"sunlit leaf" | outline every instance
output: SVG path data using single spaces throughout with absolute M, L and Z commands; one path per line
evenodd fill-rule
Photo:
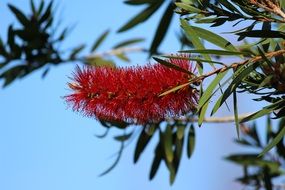
M 204 119 L 210 100 L 214 93 L 213 92 L 214 90 L 227 73 L 229 71 L 225 71 L 218 74 L 215 78 L 209 85 L 205 91 L 204 91 L 202 96 L 199 100 L 198 107 L 199 113 L 198 124 L 201 125 Z
M 210 31 L 199 27 L 193 26 L 191 26 L 192 28 L 200 38 L 204 39 L 212 43 L 217 46 L 229 51 L 237 52 L 237 49 L 228 41 L 222 37 Z
M 163 135 L 163 145 L 165 153 L 166 158 L 168 162 L 172 162 L 172 161 L 174 157 L 173 149 L 172 148 L 173 144 L 171 143 L 173 143 L 172 134 L 172 129 L 170 125 L 167 125 L 165 132 L 161 135 Z
M 196 49 L 204 50 L 205 48 L 201 40 L 200 40 L 198 35 L 194 29 L 189 24 L 186 20 L 182 19 L 180 19 L 181 25 L 185 32 L 186 36 L 193 44 Z M 202 55 L 204 56 L 206 60 L 211 60 L 211 58 L 208 54 L 204 54 L 206 55 Z
M 194 150 L 195 144 L 195 129 L 193 124 L 192 123 L 189 129 L 187 140 L 187 157 L 190 158 Z

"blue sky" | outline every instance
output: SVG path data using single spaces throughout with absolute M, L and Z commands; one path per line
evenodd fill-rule
M 234 189 L 240 187 L 233 179 L 242 173 L 241 168 L 222 160 L 223 157 L 239 149 L 231 142 L 235 136 L 234 123 L 218 125 L 205 125 L 201 128 L 196 128 L 197 136 L 196 148 L 193 157 L 189 160 L 184 157 L 174 185 L 169 187 L 168 172 L 162 164 L 154 181 L 148 181 L 148 175 L 153 155 L 153 141 L 137 164 L 133 165 L 133 157 L 134 143 L 127 147 L 119 164 L 112 172 L 102 178 L 97 176 L 114 162 L 111 155 L 118 150 L 119 144 L 114 142 L 112 138 L 118 131 L 112 131 L 108 139 L 101 140 L 93 136 L 101 133 L 105 130 L 93 119 L 83 117 L 69 109 L 61 97 L 68 94 L 67 85 L 68 79 L 75 67 L 76 63 L 69 64 L 53 67 L 45 79 L 41 79 L 41 71 L 36 72 L 22 80 L 18 80 L 8 87 L 0 90 L 0 113 L 1 117 L 0 136 L 0 189 L 7 190 L 77 190 L 122 189 L 126 190 L 139 189 L 171 189 L 175 190 L 194 189 L 198 190 L 213 189 Z M 121 34 L 115 34 L 116 30 L 140 9 L 123 4 L 122 1 L 63 0 L 55 1 L 58 6 L 58 14 L 62 20 L 62 25 L 74 24 L 76 26 L 63 47 L 69 48 L 84 42 L 90 46 L 99 35 L 109 27 L 112 32 L 110 38 L 102 45 L 101 51 L 107 50 L 117 42 L 134 37 L 146 37 L 146 42 L 142 46 L 149 45 L 162 10 L 146 23 L 128 32 Z M 0 36 L 6 38 L 6 29 L 9 23 L 16 23 L 14 18 L 7 8 L 7 3 L 11 3 L 28 11 L 29 5 L 29 0 L 14 1 L 2 0 L 0 4 L 0 15 L 1 21 Z M 165 52 L 174 52 L 180 48 L 173 33 L 178 31 L 178 17 L 175 17 L 172 28 L 163 44 L 161 49 Z M 145 56 L 135 54 L 131 56 L 133 65 L 149 62 Z M 240 97 L 244 106 L 249 102 L 247 98 Z M 229 115 L 230 113 L 220 111 L 220 115 Z M 249 107 L 243 107 L 239 111 L 247 111 Z

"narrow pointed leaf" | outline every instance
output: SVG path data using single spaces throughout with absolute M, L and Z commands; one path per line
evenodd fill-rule
M 124 142 L 121 142 L 121 146 L 116 159 L 112 165 L 106 170 L 99 175 L 99 177 L 103 176 L 107 174 L 114 169 L 117 165 L 118 164 L 123 152 L 124 148 Z
M 232 82 L 231 83 L 228 87 L 224 92 L 224 93 L 217 101 L 212 110 L 211 115 L 213 115 L 227 99 L 238 86 L 245 77 L 246 77 L 259 65 L 258 62 L 253 62 L 255 63 L 249 63 L 246 65 L 241 66 L 237 71 L 235 71 Z
M 238 112 L 237 97 L 236 90 L 234 90 L 233 92 L 233 96 L 234 112 L 234 116 L 236 129 L 238 140 L 240 137 L 240 132 L 239 125 L 240 127 L 239 123 Z
M 189 75 L 194 75 L 193 73 L 185 69 L 180 67 L 177 65 L 173 64 L 169 62 L 156 57 L 153 57 L 154 60 L 163 65 L 167 67 L 172 68 L 178 71 L 185 73 Z
M 269 151 L 275 146 L 276 146 L 276 144 L 280 142 L 280 140 L 284 137 L 285 133 L 285 128 L 283 125 L 283 127 L 279 133 L 277 135 L 264 149 L 258 156 L 260 157 L 267 153 Z
M 127 46 L 134 44 L 136 44 L 144 41 L 144 39 L 142 38 L 136 38 L 128 40 L 127 40 L 120 43 L 114 46 L 113 49 L 115 49 Z
M 159 168 L 160 164 L 163 159 L 163 155 L 161 151 L 162 151 L 163 147 L 162 147 L 160 142 L 159 142 L 156 148 L 155 152 L 155 156 L 153 160 L 149 176 L 149 179 L 152 180 L 156 174 Z
M 190 126 L 188 135 L 187 140 L 187 157 L 190 158 L 194 150 L 195 144 L 195 129 L 193 124 L 190 125 L 192 126 Z
M 260 110 L 252 114 L 247 117 L 244 118 L 240 121 L 241 123 L 256 119 L 263 116 L 268 114 L 272 112 L 277 109 L 282 108 L 284 106 L 285 100 L 280 100 L 276 102 L 267 106 Z
M 52 14 L 51 16 L 52 12 L 51 8 L 52 10 L 53 1 L 50 1 L 50 2 L 47 7 L 45 11 L 41 17 L 39 21 L 41 23 L 45 22 L 48 18 L 52 16 Z
M 17 18 L 22 25 L 25 26 L 29 26 L 30 22 L 26 16 L 18 9 L 14 6 L 10 4 L 8 4 L 9 9 L 10 9 Z
M 172 142 L 173 144 L 172 135 L 172 130 L 170 125 L 167 125 L 165 132 L 163 134 L 163 140 L 164 150 L 167 161 L 171 163 L 174 157 L 172 146 L 173 145 Z
M 196 49 L 194 50 L 186 50 L 180 51 L 178 52 L 185 53 L 193 53 L 206 54 L 223 55 L 235 56 L 236 55 L 248 55 L 248 52 L 234 51 L 219 50 L 213 49 Z
M 102 43 L 106 38 L 110 32 L 110 30 L 107 30 L 101 34 L 97 40 L 96 40 L 91 49 L 91 52 L 95 51 Z
M 125 141 L 129 139 L 131 139 L 129 138 L 133 135 L 133 131 L 131 132 L 126 134 L 115 136 L 114 139 L 118 141 Z
M 164 13 L 156 30 L 156 32 L 150 48 L 150 54 L 156 54 L 159 46 L 163 40 L 166 34 L 172 19 L 174 13 L 173 10 L 175 8 L 173 4 L 173 2 L 170 2 Z
M 141 131 L 143 132 L 141 132 L 137 142 L 134 154 L 134 163 L 136 163 L 140 157 L 140 156 L 143 152 L 153 136 L 154 135 L 150 135 L 143 130 Z
M 195 48 L 195 49 L 199 49 L 204 50 L 205 48 L 201 40 L 200 40 L 198 35 L 194 29 L 189 24 L 185 19 L 180 19 L 181 25 L 181 26 L 184 30 L 187 38 L 192 42 Z M 206 55 L 203 55 L 206 60 L 211 60 L 211 57 L 209 55 L 205 54 Z
M 205 117 L 206 112 L 208 108 L 209 102 L 210 104 L 210 99 L 213 95 L 215 92 L 213 93 L 214 90 L 227 73 L 229 71 L 224 71 L 226 72 L 219 73 L 216 77 L 207 88 L 203 93 L 202 97 L 199 100 L 198 106 L 199 114 L 198 122 L 199 126 L 201 126 L 203 121 Z
M 195 7 L 185 3 L 180 2 L 176 2 L 175 5 L 180 8 L 184 10 L 189 12 L 190 14 L 193 13 L 199 13 L 203 10 L 201 10 Z
M 134 17 L 118 30 L 118 32 L 123 32 L 132 28 L 141 23 L 145 21 L 152 16 L 152 15 L 160 6 L 163 2 L 164 1 L 158 1 L 157 3 L 153 4 L 151 4 L 145 9 L 137 15 Z
M 199 37 L 207 41 L 212 43 L 217 46 L 229 51 L 232 51 L 237 52 L 237 49 L 228 41 L 222 37 L 210 31 L 199 27 L 193 26 L 192 27 L 192 28 L 196 33 Z

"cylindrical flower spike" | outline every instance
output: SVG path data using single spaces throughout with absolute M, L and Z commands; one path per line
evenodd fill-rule
M 175 117 L 195 110 L 198 97 L 197 91 L 189 85 L 176 91 L 163 96 L 158 96 L 162 93 L 178 85 L 187 83 L 192 76 L 160 64 L 148 65 L 144 66 L 121 68 L 99 67 L 84 67 L 83 69 L 77 68 L 73 78 L 73 82 L 69 83 L 69 87 L 75 92 L 65 97 L 66 101 L 73 106 L 73 110 L 82 112 L 86 116 L 94 117 L 100 120 L 126 122 L 134 124 L 139 124 L 154 123 L 162 121 L 167 117 Z M 184 59 L 168 59 L 169 62 L 178 66 L 191 72 L 194 70 L 190 62 Z

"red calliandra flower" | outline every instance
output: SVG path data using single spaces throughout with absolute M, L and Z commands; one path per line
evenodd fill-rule
M 122 68 L 98 67 L 84 67 L 83 69 L 77 68 L 73 78 L 73 82 L 69 83 L 69 87 L 75 92 L 65 97 L 66 101 L 72 105 L 74 110 L 81 112 L 85 115 L 101 120 L 108 121 L 117 121 L 138 124 L 155 123 L 163 120 L 167 117 L 179 116 L 194 110 L 197 103 L 197 91 L 189 85 L 176 91 L 163 96 L 158 96 L 162 93 L 178 85 L 187 83 L 192 75 L 178 71 L 172 68 L 167 67 L 160 64 L 149 64 L 145 66 Z M 194 70 L 190 62 L 184 59 L 169 59 L 168 61 L 178 66 L 191 72 Z

